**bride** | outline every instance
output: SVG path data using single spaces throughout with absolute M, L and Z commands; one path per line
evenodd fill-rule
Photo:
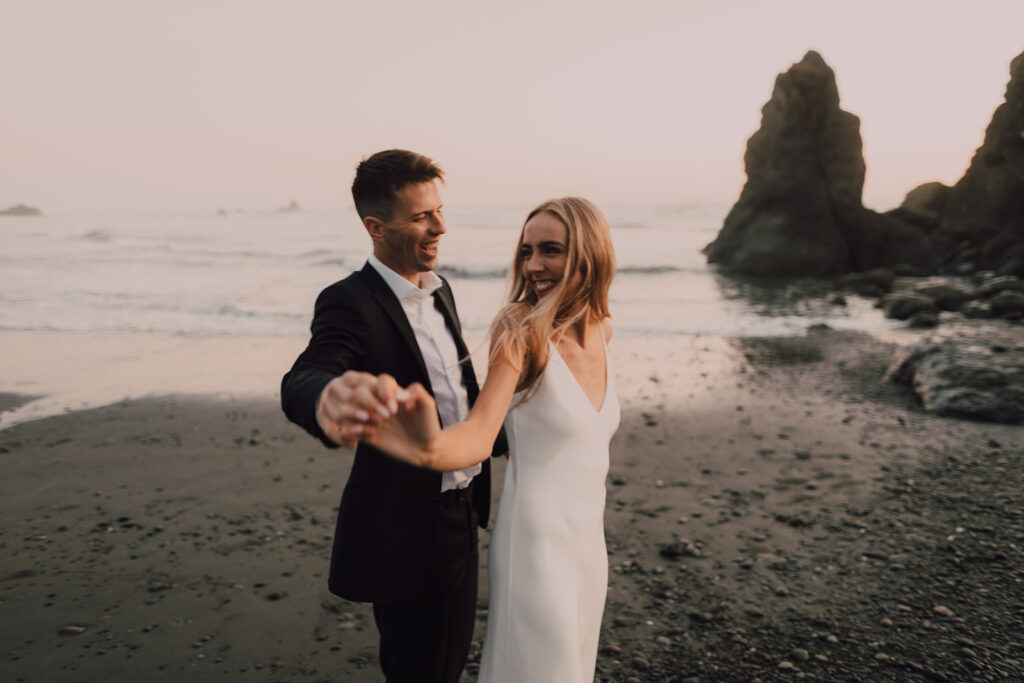
M 594 677 L 601 620 L 606 596 L 608 567 L 603 524 L 610 440 L 619 423 L 619 407 L 607 358 L 607 343 L 611 336 L 607 294 L 614 272 L 614 254 L 607 221 L 596 205 L 576 196 L 545 201 L 529 214 L 522 230 L 512 269 L 513 282 L 509 299 L 492 324 L 489 368 L 485 384 L 466 421 L 441 430 L 433 398 L 420 384 L 388 388 L 401 405 L 397 414 L 365 432 L 360 438 L 404 461 L 440 471 L 459 470 L 486 459 L 503 422 L 511 449 L 490 549 L 490 609 L 479 680 L 488 683 L 532 681 L 591 683 Z

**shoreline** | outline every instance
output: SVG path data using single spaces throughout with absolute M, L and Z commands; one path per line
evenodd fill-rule
M 213 336 L 118 332 L 62 332 L 1 330 L 0 335 L 0 355 L 5 361 L 0 377 L 0 432 L 18 424 L 80 410 L 106 406 L 122 401 L 176 395 L 190 395 L 228 398 L 277 397 L 281 377 L 306 345 L 308 337 Z M 609 347 L 614 367 L 627 386 L 633 384 L 629 370 L 638 358 L 644 358 L 648 371 L 657 372 L 656 359 L 675 358 L 688 349 L 691 354 L 701 347 L 716 348 L 727 357 L 729 345 L 745 338 L 695 334 L 691 335 L 614 336 Z M 486 339 L 466 338 L 480 381 L 486 376 Z M 911 331 L 884 329 L 868 333 L 879 340 L 894 341 L 914 338 Z M 777 338 L 802 337 L 797 333 Z

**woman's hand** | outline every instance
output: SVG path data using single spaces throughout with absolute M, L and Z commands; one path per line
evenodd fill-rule
M 420 383 L 414 383 L 394 393 L 399 408 L 391 417 L 379 421 L 375 427 L 362 436 L 361 440 L 379 449 L 400 460 L 416 466 L 427 467 L 431 466 L 436 455 L 435 447 L 442 430 L 438 416 L 435 400 Z

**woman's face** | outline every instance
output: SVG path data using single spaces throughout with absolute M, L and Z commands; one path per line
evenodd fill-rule
M 565 275 L 566 266 L 568 258 L 568 232 L 566 226 L 551 213 L 541 212 L 528 220 L 524 227 L 520 253 L 522 274 L 527 284 L 540 298 L 553 289 Z M 572 280 L 581 279 L 578 273 L 572 273 Z

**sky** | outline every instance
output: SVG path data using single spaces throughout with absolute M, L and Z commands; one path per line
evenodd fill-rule
M 1024 0 L 871 0 L 657 0 L 566 2 L 452 2 L 197 0 L 0 0 L 0 208 L 22 201 L 45 211 L 271 209 L 295 200 L 304 208 L 348 208 L 351 177 L 358 160 L 383 148 L 404 147 L 431 156 L 446 169 L 448 206 L 530 206 L 547 197 L 572 193 L 614 205 L 735 201 L 745 179 L 742 156 L 777 76 L 815 48 L 836 72 L 842 108 L 859 116 L 868 170 L 863 201 L 875 209 L 893 208 L 911 187 L 932 179 L 954 184 L 966 167 L 996 106 L 1003 101 L 1011 60 L 1024 51 Z

